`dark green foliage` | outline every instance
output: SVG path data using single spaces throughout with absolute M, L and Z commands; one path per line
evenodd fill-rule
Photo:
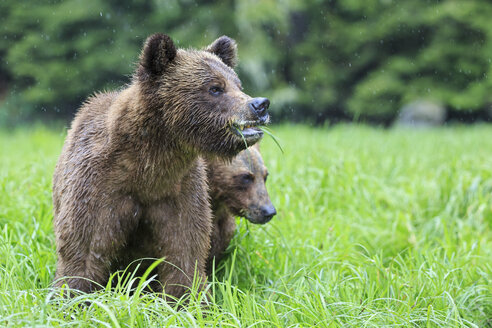
M 97 90 L 112 89 L 128 82 L 143 41 L 147 35 L 156 32 L 168 33 L 179 46 L 203 47 L 221 35 L 229 35 L 238 41 L 240 60 L 238 70 L 249 94 L 271 97 L 273 117 L 320 122 L 325 120 L 356 119 L 387 122 L 393 119 L 402 105 L 417 99 L 427 99 L 442 102 L 452 113 L 484 113 L 492 102 L 490 72 L 492 68 L 492 3 L 485 0 L 356 0 L 308 1 L 292 0 L 196 2 L 192 1 L 104 1 L 100 0 L 24 1 L 5 0 L 0 3 L 0 93 L 1 119 L 26 116 L 30 109 L 70 115 L 88 95 Z

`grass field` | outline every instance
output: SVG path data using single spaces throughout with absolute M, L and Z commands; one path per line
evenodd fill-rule
M 424 130 L 384 130 L 354 126 L 314 129 L 304 126 L 278 126 L 272 128 L 284 149 L 284 155 L 267 136 L 261 147 L 270 172 L 267 187 L 279 213 L 268 225 L 258 226 L 240 220 L 237 234 L 230 248 L 231 255 L 219 269 L 210 286 L 214 299 L 208 307 L 202 307 L 193 301 L 184 310 L 176 310 L 154 294 L 129 295 L 128 287 L 65 299 L 49 288 L 53 278 L 56 258 L 52 227 L 51 176 L 62 145 L 65 132 L 36 127 L 0 133 L 0 326 L 19 327 L 25 326 L 170 327 L 360 327 L 400 326 L 407 327 L 492 327 L 492 126 L 458 127 Z

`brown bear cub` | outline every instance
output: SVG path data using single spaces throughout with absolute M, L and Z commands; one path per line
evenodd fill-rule
M 232 158 L 249 145 L 256 143 L 262 136 L 262 132 L 257 126 L 267 122 L 269 101 L 264 98 L 252 98 L 242 92 L 241 83 L 233 69 L 237 60 L 235 41 L 223 35 L 204 50 L 176 49 L 171 38 L 162 34 L 154 34 L 147 39 L 140 56 L 138 66 L 131 83 L 122 91 L 97 94 L 87 100 L 77 113 L 69 131 L 54 174 L 53 182 L 54 226 L 58 258 L 55 285 L 67 284 L 71 288 L 86 292 L 96 290 L 99 284 L 105 284 L 111 273 L 139 258 L 165 258 L 166 262 L 157 268 L 158 278 L 168 294 L 180 297 L 192 283 L 195 271 L 205 280 L 205 264 L 209 254 L 211 227 L 211 212 L 208 198 L 207 175 L 203 158 Z
M 222 259 L 223 255 L 233 236 L 236 227 L 235 216 L 244 217 L 253 223 L 262 224 L 269 222 L 276 213 L 275 209 L 269 197 L 265 184 L 268 176 L 268 172 L 265 166 L 257 144 L 243 151 L 230 162 L 217 159 L 207 163 L 212 211 L 212 229 L 210 253 L 207 262 L 207 273 L 210 274 L 215 260 L 215 265 Z

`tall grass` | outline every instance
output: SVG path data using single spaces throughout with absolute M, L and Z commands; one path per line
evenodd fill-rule
M 393 326 L 414 327 L 492 327 L 492 126 L 457 127 L 423 130 L 382 130 L 358 126 L 338 126 L 334 128 L 315 129 L 304 126 L 279 126 L 272 129 L 284 149 L 283 155 L 271 138 L 264 138 L 261 149 L 270 174 L 267 186 L 279 214 L 267 225 L 257 226 L 240 219 L 236 236 L 228 250 L 230 255 L 210 278 L 209 291 L 212 296 L 208 306 L 201 306 L 205 298 L 191 299 L 183 309 L 152 293 L 132 292 L 130 280 L 138 281 L 138 277 L 115 275 L 114 280 L 120 282 L 116 289 L 106 288 L 94 294 L 64 298 L 61 291 L 51 289 L 56 257 L 52 226 L 51 177 L 65 134 L 39 127 L 0 133 L 0 326 L 19 327 L 29 326 L 164 327 L 369 327 Z

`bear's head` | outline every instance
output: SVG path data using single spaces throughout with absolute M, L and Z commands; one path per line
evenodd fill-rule
M 264 134 L 258 127 L 269 122 L 268 110 L 269 100 L 265 98 L 252 98 L 243 92 L 240 80 L 234 70 L 237 60 L 237 47 L 235 41 L 224 35 L 203 50 L 177 49 L 169 36 L 162 34 L 154 34 L 147 39 L 140 57 L 136 78 L 148 109 L 158 112 L 157 118 L 162 121 L 162 129 L 166 129 L 166 136 L 187 149 L 194 150 L 204 155 L 218 155 L 224 157 L 232 157 L 245 148 L 256 143 Z
M 265 184 L 267 179 L 268 173 L 259 150 L 258 144 L 257 144 L 239 153 L 231 162 L 217 161 L 210 165 L 209 170 L 209 181 L 212 204 L 217 205 L 226 206 L 233 215 L 244 217 L 254 224 L 263 224 L 271 220 L 276 214 L 276 210 L 269 197 Z

